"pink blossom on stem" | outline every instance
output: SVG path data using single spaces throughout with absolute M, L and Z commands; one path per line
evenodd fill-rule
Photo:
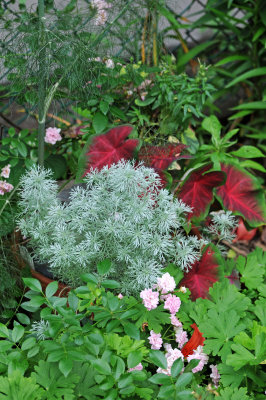
M 10 173 L 10 169 L 11 165 L 10 164 L 6 165 L 6 166 L 2 168 L 1 173 L 0 175 L 5 178 L 9 178 Z
M 182 326 L 177 328 L 175 328 L 176 336 L 176 342 L 177 342 L 180 349 L 182 349 L 182 348 L 186 342 L 188 342 L 187 332 L 183 330 Z
M 152 330 L 150 332 L 150 336 L 148 338 L 151 345 L 151 349 L 157 350 L 160 349 L 163 343 L 163 341 L 161 337 L 161 333 L 157 334 Z
M 144 306 L 145 306 L 149 311 L 156 308 L 159 302 L 159 293 L 157 292 L 153 292 L 152 289 L 146 289 L 142 291 L 141 290 L 140 297 L 142 298 Z
M 175 327 L 182 327 L 182 324 L 174 314 L 171 314 L 170 316 L 171 324 Z
M 12 191 L 14 187 L 13 186 L 12 184 L 8 183 L 5 181 L 0 181 L 0 195 L 4 195 L 4 194 Z
M 54 145 L 57 141 L 61 141 L 62 139 L 61 135 L 60 134 L 61 129 L 53 127 L 50 127 L 46 129 L 46 134 L 44 139 L 46 143 L 48 143 Z
M 157 279 L 157 285 L 159 290 L 164 294 L 170 292 L 171 292 L 175 289 L 176 285 L 173 277 L 167 272 L 168 273 L 163 274 L 162 277 Z
M 141 371 L 143 368 L 142 364 L 140 362 L 138 365 L 132 368 L 131 368 L 128 370 L 129 372 L 137 370 L 137 371 Z
M 120 299 L 123 299 L 124 296 L 120 293 L 119 293 L 117 297 Z
M 164 308 L 169 310 L 171 314 L 176 314 L 180 308 L 181 302 L 180 298 L 174 295 L 170 294 L 168 294 L 166 299 L 165 301 Z
M 164 346 L 166 350 L 167 351 L 165 355 L 167 360 L 167 369 L 158 368 L 157 371 L 157 373 L 163 373 L 170 376 L 171 374 L 171 368 L 175 360 L 181 358 L 183 362 L 184 358 L 183 355 L 179 349 L 172 349 L 172 346 L 169 344 L 165 344 Z
M 217 365 L 210 365 L 210 367 L 212 371 L 211 375 L 210 373 L 210 377 L 211 377 L 214 384 L 216 388 L 219 386 L 220 375 L 217 368 Z
M 193 359 L 199 359 L 200 361 L 198 365 L 194 368 L 192 370 L 193 374 L 194 373 L 201 371 L 206 363 L 207 363 L 209 358 L 208 357 L 202 350 L 203 350 L 203 348 L 202 346 L 198 346 L 196 350 L 194 350 L 192 355 L 190 355 L 187 357 L 187 361 L 189 362 Z

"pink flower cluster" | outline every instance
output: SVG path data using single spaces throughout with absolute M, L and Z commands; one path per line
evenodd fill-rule
M 169 310 L 172 315 L 176 314 L 179 310 L 181 303 L 181 302 L 180 298 L 174 295 L 170 294 L 166 296 L 166 299 L 164 304 L 164 308 Z
M 210 377 L 211 377 L 214 384 L 217 389 L 219 385 L 220 375 L 219 373 L 216 365 L 210 365 L 210 367 L 212 371 L 211 375 L 210 373 Z
M 202 370 L 205 364 L 207 364 L 208 360 L 208 356 L 203 352 L 203 348 L 202 346 L 198 346 L 196 350 L 193 351 L 193 354 L 188 356 L 187 359 L 189 363 L 192 359 L 199 359 L 200 361 L 198 365 L 194 368 L 192 370 L 193 374 Z
M 151 349 L 158 350 L 160 349 L 163 343 L 163 341 L 161 337 L 161 333 L 157 334 L 152 330 L 150 332 L 150 336 L 148 338 L 151 345 Z
M 13 186 L 12 184 L 8 183 L 5 181 L 0 181 L 0 195 L 4 195 L 4 194 L 12 191 L 14 187 Z
M 106 10 L 111 7 L 111 4 L 108 3 L 104 0 L 92 0 L 91 3 L 92 7 L 97 10 L 96 18 L 95 23 L 96 26 L 104 26 L 107 20 L 107 14 Z
M 153 292 L 152 289 L 146 289 L 142 291 L 141 290 L 140 297 L 142 298 L 144 306 L 145 306 L 149 311 L 156 308 L 159 302 L 159 293 L 157 292 Z
M 10 169 L 11 165 L 10 164 L 6 165 L 6 166 L 2 168 L 0 176 L 6 178 L 6 179 L 9 178 L 10 173 Z
M 12 191 L 14 187 L 13 186 L 13 185 L 5 181 L 1 180 L 0 181 L 0 195 L 4 195 L 4 194 Z M 0 176 L 5 178 L 9 178 L 10 174 L 10 164 L 9 164 L 2 168 Z
M 177 328 L 174 328 L 175 332 L 175 334 L 176 342 L 178 343 L 178 347 L 181 349 L 188 340 L 187 333 L 187 332 L 183 330 L 182 323 L 181 326 Z
M 165 273 L 162 277 L 157 279 L 157 287 L 159 291 L 161 291 L 162 294 L 166 294 L 166 293 L 174 291 L 175 287 L 176 289 L 176 284 L 174 279 L 169 273 Z
M 166 343 L 164 346 L 166 350 L 165 357 L 166 355 L 167 365 L 167 369 L 158 368 L 157 371 L 157 373 L 162 373 L 170 376 L 171 374 L 171 368 L 175 360 L 181 358 L 183 362 L 184 358 L 184 356 L 183 355 L 179 349 L 173 349 L 171 345 Z
M 53 127 L 50 127 L 46 129 L 46 134 L 44 139 L 46 143 L 48 143 L 54 145 L 57 141 L 61 141 L 62 139 L 61 135 L 60 134 L 61 129 Z

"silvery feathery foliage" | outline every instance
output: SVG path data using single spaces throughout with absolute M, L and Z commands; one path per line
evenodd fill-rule
M 32 323 L 32 327 L 31 327 L 30 331 L 35 334 L 38 340 L 44 340 L 48 338 L 49 337 L 48 334 L 47 330 L 49 329 L 49 322 L 42 319 L 40 321 L 36 321 Z
M 20 217 L 18 225 L 23 234 L 31 239 L 31 245 L 40 261 L 48 261 L 54 276 L 73 286 L 80 285 L 80 275 L 85 272 L 95 272 L 97 263 L 102 260 L 108 258 L 113 262 L 109 276 L 121 282 L 124 293 L 135 293 L 154 284 L 162 269 L 169 262 L 175 262 L 181 269 L 186 270 L 200 257 L 200 249 L 203 243 L 195 237 L 186 237 L 182 228 L 182 224 L 190 208 L 180 201 L 175 199 L 166 189 L 160 189 L 160 178 L 154 170 L 141 164 L 137 166 L 132 162 L 122 161 L 108 168 L 104 167 L 101 171 L 93 170 L 85 177 L 86 188 L 78 187 L 71 191 L 70 202 L 62 205 L 57 197 L 57 187 L 49 172 L 36 166 L 22 178 L 21 184 Z
M 218 241 L 217 245 L 220 250 L 222 254 L 228 250 L 220 243 L 224 240 L 231 243 L 235 237 L 234 231 L 237 226 L 238 222 L 237 218 L 233 215 L 231 211 L 226 211 L 220 210 L 222 211 L 214 212 L 210 213 L 212 219 L 210 224 L 206 229 L 205 227 L 204 233 L 212 237 L 216 237 L 217 241 Z

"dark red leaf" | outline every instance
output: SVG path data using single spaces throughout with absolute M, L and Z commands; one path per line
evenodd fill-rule
M 179 155 L 187 146 L 181 143 L 175 144 L 170 143 L 164 146 L 143 146 L 140 150 L 138 156 L 139 160 L 143 161 L 148 166 L 160 170 L 164 170 L 168 168 L 170 164 L 179 159 L 184 158 L 190 158 L 190 156 Z
M 184 182 L 184 183 L 177 195 L 178 198 L 182 200 L 185 204 L 189 205 L 193 210 L 188 216 L 189 220 L 193 217 L 198 218 L 202 218 L 206 215 L 213 200 L 213 189 L 218 186 L 224 183 L 225 177 L 224 172 L 218 171 L 206 172 L 211 168 L 211 164 L 209 164 L 192 171 L 189 175 Z
M 240 217 L 239 219 L 238 226 L 236 230 L 236 236 L 233 242 L 241 241 L 245 241 L 247 242 L 253 239 L 257 232 L 257 228 L 255 228 L 251 230 L 247 230 L 245 226 L 242 218 Z
M 213 251 L 208 247 L 202 256 L 200 260 L 195 262 L 189 272 L 185 273 L 183 278 L 179 286 L 184 286 L 188 288 L 191 292 L 191 297 L 193 301 L 200 297 L 203 298 L 207 298 L 208 293 L 209 289 L 219 278 L 218 269 L 219 266 Z
M 218 199 L 226 209 L 230 210 L 237 214 L 242 216 L 250 225 L 255 226 L 261 225 L 266 221 L 265 203 L 263 193 L 260 189 L 260 187 L 253 176 L 243 169 L 231 164 L 222 164 L 221 166 L 222 170 L 226 173 L 227 177 L 225 184 L 216 190 L 216 194 Z
M 127 160 L 133 158 L 133 152 L 138 143 L 138 139 L 131 139 L 125 140 L 129 135 L 134 127 L 130 126 L 119 126 L 114 128 L 113 128 L 106 133 L 94 137 L 90 146 L 89 151 L 86 155 L 88 158 L 88 162 L 85 174 L 89 172 L 91 168 L 95 169 L 96 168 L 100 170 L 102 168 L 106 165 L 109 166 L 114 163 L 116 163 L 122 159 Z
M 194 330 L 193 334 L 189 341 L 185 344 L 181 351 L 185 358 L 186 357 L 187 359 L 188 356 L 193 354 L 193 351 L 197 349 L 198 346 L 203 346 L 204 344 L 205 339 L 202 334 L 199 330 L 196 324 L 195 323 L 190 326 L 194 329 Z

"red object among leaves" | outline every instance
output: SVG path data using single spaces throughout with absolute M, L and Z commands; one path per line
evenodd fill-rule
M 185 273 L 180 285 L 189 288 L 191 293 L 191 297 L 193 301 L 200 297 L 203 298 L 207 298 L 209 289 L 219 278 L 218 270 L 219 266 L 215 258 L 214 252 L 208 247 L 203 254 L 200 260 L 195 262 L 189 272 Z
M 221 201 L 225 208 L 234 212 L 243 217 L 250 224 L 254 226 L 258 226 L 265 222 L 266 218 L 265 206 L 263 194 L 256 182 L 249 173 L 242 169 L 231 164 L 221 164 L 222 171 L 226 172 L 227 178 L 225 184 L 217 189 L 217 198 Z
M 238 226 L 236 230 L 236 236 L 233 242 L 236 242 L 240 240 L 243 241 L 249 241 L 253 239 L 257 232 L 257 228 L 255 228 L 251 230 L 248 231 L 245 226 L 242 218 L 239 218 L 239 221 Z
M 115 163 L 116 163 L 122 159 L 127 160 L 132 158 L 134 150 L 138 144 L 138 139 L 126 139 L 133 130 L 132 126 L 124 125 L 126 126 L 120 126 L 113 128 L 106 133 L 94 137 L 90 146 L 89 151 L 86 155 L 88 158 L 88 162 L 85 174 L 89 173 L 91 168 L 95 169 L 96 168 L 100 170 L 105 166 L 110 166 Z
M 194 330 L 194 331 L 191 338 L 190 339 L 184 346 L 181 351 L 185 358 L 186 358 L 190 355 L 192 355 L 194 350 L 196 350 L 198 346 L 203 346 L 204 344 L 205 339 L 195 323 L 194 322 L 191 326 Z
M 156 170 L 164 170 L 168 168 L 170 164 L 179 159 L 186 158 L 191 158 L 187 155 L 181 155 L 181 153 L 187 146 L 181 143 L 175 144 L 170 143 L 165 146 L 143 146 L 140 150 L 138 156 L 139 160 L 144 161 L 145 165 L 153 168 Z
M 184 183 L 177 195 L 178 198 L 182 200 L 185 204 L 189 205 L 193 210 L 188 216 L 189 220 L 193 217 L 199 218 L 199 217 L 203 218 L 207 214 L 209 207 L 213 201 L 213 189 L 220 185 L 224 184 L 225 176 L 224 172 L 218 171 L 207 172 L 211 168 L 211 164 L 209 164 L 192 171 L 189 175 L 184 182 Z

